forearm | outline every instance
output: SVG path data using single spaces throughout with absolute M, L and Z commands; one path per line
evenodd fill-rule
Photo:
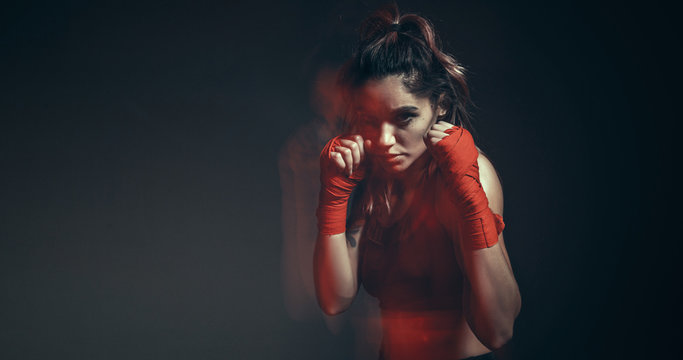
M 496 172 L 489 160 L 479 152 L 470 133 L 464 128 L 445 123 L 436 123 L 428 133 L 430 148 L 443 174 L 449 199 L 458 210 L 456 220 L 460 234 L 456 254 L 465 272 L 466 278 L 463 309 L 471 328 L 484 345 L 494 349 L 503 345 L 512 335 L 514 320 L 519 312 L 521 304 L 521 299 L 517 285 L 503 245 L 502 232 L 504 225 L 502 218 L 503 200 L 502 187 Z
M 322 310 L 329 315 L 334 315 L 344 311 L 349 307 L 357 291 L 357 284 L 355 266 L 355 247 L 347 241 L 346 234 L 329 235 L 319 234 L 316 242 L 314 256 L 314 275 L 317 299 Z
M 521 306 L 521 298 L 517 284 L 500 242 L 489 248 L 473 250 L 463 250 L 463 261 L 467 279 L 467 292 L 465 298 L 465 313 L 472 329 L 485 346 L 493 349 L 499 348 L 509 340 L 512 336 L 514 320 L 519 313 Z

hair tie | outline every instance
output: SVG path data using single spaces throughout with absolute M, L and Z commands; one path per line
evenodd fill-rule
M 397 23 L 392 23 L 390 26 L 390 32 L 400 32 L 400 30 L 401 24 Z

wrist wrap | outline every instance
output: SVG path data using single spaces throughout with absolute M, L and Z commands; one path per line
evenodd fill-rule
M 493 214 L 488 205 L 488 200 L 480 182 L 479 169 L 477 162 L 478 152 L 471 134 L 464 128 L 455 126 L 444 131 L 449 135 L 429 147 L 445 177 L 451 201 L 462 210 L 462 244 L 466 249 L 473 250 L 491 247 L 498 242 L 498 236 L 505 226 L 501 215 Z
M 348 177 L 339 170 L 333 162 L 330 153 L 339 145 L 341 137 L 337 136 L 329 141 L 322 151 L 320 157 L 320 167 L 321 171 L 320 175 L 321 187 L 319 195 L 319 203 L 316 213 L 318 220 L 318 227 L 320 234 L 329 235 L 345 233 L 346 229 L 347 207 L 349 198 L 353 190 L 363 177 L 363 171 L 360 169 L 355 170 L 352 176 Z

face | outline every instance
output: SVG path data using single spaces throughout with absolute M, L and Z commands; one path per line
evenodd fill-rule
M 442 115 L 444 111 L 439 108 L 434 108 L 428 98 L 417 98 L 404 87 L 402 77 L 394 75 L 378 80 L 370 80 L 358 91 L 354 104 L 356 129 L 364 139 L 370 140 L 371 144 L 366 150 L 374 161 L 389 174 L 398 174 L 404 172 L 422 156 L 427 150 L 424 140 L 424 136 L 434 123 L 438 114 Z

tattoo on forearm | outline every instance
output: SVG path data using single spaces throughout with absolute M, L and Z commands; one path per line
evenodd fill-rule
M 352 228 L 347 231 L 346 236 L 346 240 L 350 247 L 356 247 L 357 245 L 357 241 L 356 237 L 359 233 L 360 232 L 360 228 Z

